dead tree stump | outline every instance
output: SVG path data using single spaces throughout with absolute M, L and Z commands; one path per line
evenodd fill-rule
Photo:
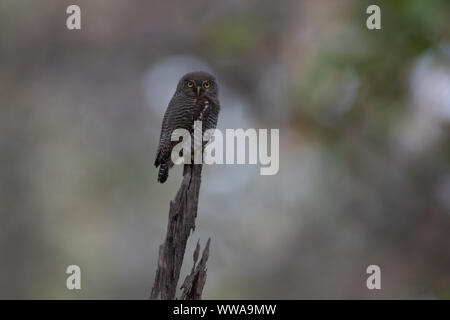
M 195 221 L 197 214 L 198 203 L 202 166 L 201 164 L 189 165 L 185 164 L 182 183 L 175 197 L 170 203 L 169 217 L 165 242 L 160 246 L 158 264 L 154 284 L 151 292 L 150 299 L 156 299 L 171 300 L 175 299 L 175 295 L 185 252 L 188 238 L 195 229 Z M 193 300 L 201 299 L 202 292 L 206 279 L 206 264 L 209 254 L 209 250 L 210 238 L 208 240 L 199 263 L 197 263 L 200 247 L 199 242 L 194 253 L 194 265 L 190 273 L 186 278 L 181 288 L 183 291 L 180 299 Z

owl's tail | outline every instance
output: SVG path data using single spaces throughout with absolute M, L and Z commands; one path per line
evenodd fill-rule
M 167 180 L 169 171 L 169 165 L 166 163 L 161 163 L 159 168 L 158 177 L 158 182 L 163 183 Z

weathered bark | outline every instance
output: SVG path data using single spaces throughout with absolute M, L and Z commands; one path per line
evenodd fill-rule
M 200 300 L 205 282 L 207 274 L 206 263 L 208 259 L 209 255 L 209 251 L 210 239 L 208 239 L 207 243 L 203 252 L 200 262 L 196 265 L 200 249 L 200 245 L 198 241 L 193 257 L 194 263 L 190 273 L 185 279 L 183 284 L 181 288 L 183 292 L 180 299 L 183 300 Z
M 183 181 L 175 197 L 170 204 L 167 232 L 165 242 L 160 246 L 158 264 L 154 284 L 151 292 L 150 299 L 158 299 L 171 300 L 175 299 L 175 295 L 186 247 L 187 241 L 191 231 L 195 230 L 195 219 L 197 215 L 198 199 L 201 180 L 201 176 L 202 164 L 197 165 L 184 165 Z M 192 281 L 188 281 L 189 275 L 185 281 L 185 292 L 182 297 L 186 299 L 200 299 L 206 276 L 206 263 L 209 253 L 209 239 L 200 262 L 195 269 L 195 264 L 198 257 L 199 246 L 196 250 L 197 259 L 194 257 L 194 265 L 191 275 L 193 275 Z

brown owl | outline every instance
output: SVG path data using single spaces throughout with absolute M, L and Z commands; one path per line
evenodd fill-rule
M 164 183 L 168 176 L 169 168 L 173 166 L 171 155 L 172 149 L 179 141 L 171 141 L 172 132 L 176 129 L 186 129 L 193 135 L 195 121 L 202 121 L 202 129 L 203 133 L 207 130 L 216 128 L 220 106 L 218 98 L 218 87 L 215 77 L 208 73 L 204 72 L 193 72 L 185 75 L 180 79 L 175 92 L 168 106 L 163 119 L 159 143 L 156 155 L 155 166 L 159 166 L 158 181 Z

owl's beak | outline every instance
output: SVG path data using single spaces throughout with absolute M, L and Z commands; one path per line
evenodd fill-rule
M 197 87 L 197 96 L 200 96 L 201 88 L 202 87 Z

